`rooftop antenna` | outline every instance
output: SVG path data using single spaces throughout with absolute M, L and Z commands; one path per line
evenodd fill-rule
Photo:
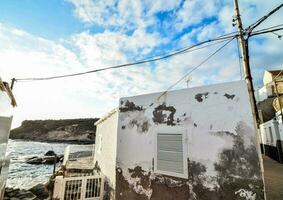
M 187 88 L 189 88 L 189 82 L 193 81 L 192 80 L 192 78 L 193 77 L 189 76 L 186 78 Z

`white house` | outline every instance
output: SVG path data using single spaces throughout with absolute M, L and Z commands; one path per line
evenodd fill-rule
M 10 159 L 8 155 L 6 155 L 6 151 L 8 142 L 12 119 L 12 107 L 17 105 L 16 104 L 16 103 L 10 88 L 8 84 L 4 82 L 0 79 L 0 199 L 3 199 L 4 192 L 5 190 L 6 180 L 8 176 L 8 171 L 9 167 Z
M 96 123 L 97 127 L 97 132 L 95 152 L 95 159 L 98 170 L 106 177 L 105 198 L 118 200 L 147 199 L 155 200 L 184 199 L 264 199 L 262 173 L 257 136 L 255 129 L 246 85 L 244 81 L 171 91 L 164 93 L 158 93 L 122 98 L 118 109 L 112 111 Z
M 263 81 L 263 87 L 258 90 L 257 93 L 257 99 L 259 102 L 264 100 L 268 98 L 271 98 L 276 96 L 275 85 L 274 80 L 279 81 L 278 83 L 277 81 L 277 86 L 278 94 L 283 94 L 283 85 L 281 81 L 283 81 L 283 72 L 280 70 L 270 70 L 264 72 Z
M 278 111 L 275 118 L 266 122 L 261 124 L 260 126 L 260 130 L 262 143 L 262 150 L 264 154 L 281 163 L 283 163 L 283 127 L 281 113 L 282 112 Z

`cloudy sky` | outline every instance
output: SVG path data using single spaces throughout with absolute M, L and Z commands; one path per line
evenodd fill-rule
M 204 40 L 235 31 L 232 25 L 233 9 L 233 0 L 154 0 L 44 0 L 1 0 L 0 7 L 0 75 L 4 81 L 12 78 L 39 77 L 58 75 L 85 71 L 133 61 L 160 54 L 191 45 Z M 18 126 L 23 119 L 50 119 L 96 117 L 101 116 L 116 106 L 120 97 L 160 91 L 166 89 L 191 69 L 198 64 L 222 44 L 218 44 L 197 51 L 154 63 L 107 71 L 76 77 L 48 81 L 30 82 L 20 82 L 15 85 L 14 92 L 19 106 L 15 109 L 14 126 Z M 191 74 L 189 87 L 232 81 L 241 79 L 236 42 L 235 40 L 222 51 L 200 68 Z M 250 40 L 251 56 L 251 65 L 255 84 L 258 88 L 262 83 L 262 76 L 265 69 L 281 69 L 283 62 L 282 41 L 273 34 L 260 35 Z M 279 0 L 239 0 L 243 22 L 246 27 L 282 2 Z M 282 23 L 283 9 L 261 25 L 259 29 L 268 27 Z M 175 89 L 187 87 L 186 81 L 181 81 Z

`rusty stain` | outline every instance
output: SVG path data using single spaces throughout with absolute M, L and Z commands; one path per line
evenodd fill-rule
M 204 92 L 206 93 L 199 93 L 195 95 L 195 99 L 199 102 L 203 102 L 204 99 L 208 98 L 208 96 L 209 92 Z
M 120 110 L 120 112 L 136 111 L 142 111 L 143 109 L 143 107 L 141 106 L 134 105 L 136 104 L 133 102 L 131 102 L 127 100 L 125 103 L 126 104 L 122 107 L 121 105 Z
M 153 114 L 153 121 L 157 124 L 164 124 L 171 125 L 171 126 L 175 125 L 174 120 L 174 114 L 176 113 L 176 109 L 172 106 L 166 106 L 166 104 L 164 103 L 161 105 L 160 105 L 154 109 Z M 168 116 L 165 112 L 167 111 L 171 113 Z
M 232 94 L 229 94 L 225 93 L 224 96 L 228 99 L 229 99 L 233 100 L 236 95 L 234 94 L 230 95 Z

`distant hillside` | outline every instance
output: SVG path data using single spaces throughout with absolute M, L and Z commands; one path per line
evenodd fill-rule
M 94 124 L 99 118 L 89 118 L 87 119 L 73 119 L 51 120 L 26 120 L 22 122 L 21 126 L 12 130 L 10 134 L 10 139 L 16 139 L 37 141 L 48 142 L 58 142 L 81 143 L 94 143 L 95 138 L 96 128 Z

